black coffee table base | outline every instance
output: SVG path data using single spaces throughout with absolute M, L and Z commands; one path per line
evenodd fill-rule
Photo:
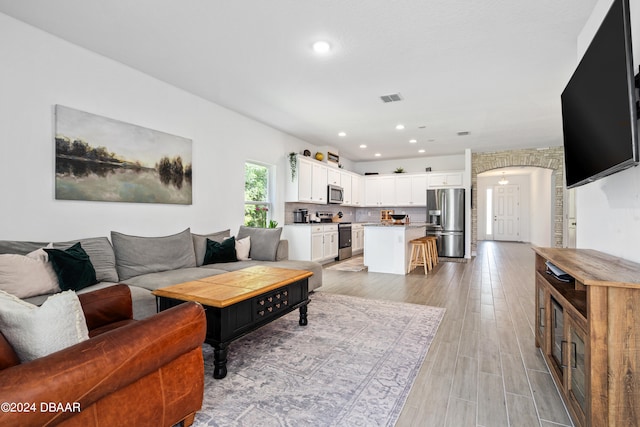
M 235 340 L 299 308 L 299 325 L 304 326 L 308 324 L 307 312 L 308 298 L 308 279 L 305 278 L 276 289 L 222 308 L 204 305 L 207 322 L 207 331 L 205 342 L 211 345 L 214 349 L 214 368 L 213 377 L 218 380 L 225 377 L 227 373 L 227 367 L 228 345 Z M 180 300 L 157 296 L 158 311 L 162 311 L 184 302 Z

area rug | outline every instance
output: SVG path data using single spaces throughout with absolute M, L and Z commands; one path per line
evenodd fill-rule
M 368 268 L 364 265 L 364 260 L 363 256 L 357 256 L 340 262 L 325 268 L 329 270 L 346 271 L 355 272 L 362 271 Z
M 444 314 L 444 308 L 374 300 L 317 292 L 312 294 L 308 312 L 309 324 L 303 327 L 298 325 L 298 311 L 293 312 L 232 343 L 229 348 L 227 376 L 221 380 L 212 379 L 213 349 L 206 344 L 203 348 L 205 367 L 205 390 L 203 408 L 196 415 L 194 426 L 391 426 L 395 424 Z

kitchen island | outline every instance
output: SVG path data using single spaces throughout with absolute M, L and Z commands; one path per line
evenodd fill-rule
M 395 224 L 373 223 L 366 223 L 364 227 L 364 263 L 368 268 L 368 272 L 399 274 L 407 274 L 407 270 L 410 262 L 410 241 L 416 238 L 425 237 L 427 223 Z

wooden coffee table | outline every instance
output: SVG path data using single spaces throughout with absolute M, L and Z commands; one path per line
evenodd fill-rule
M 233 272 L 225 273 L 158 289 L 152 292 L 156 297 L 159 312 L 187 301 L 196 301 L 204 306 L 207 320 L 207 330 L 205 342 L 214 347 L 214 378 L 221 379 L 227 375 L 227 355 L 230 342 L 296 309 L 300 312 L 299 325 L 307 325 L 308 279 L 313 273 L 307 271 L 261 266 L 255 266 Z

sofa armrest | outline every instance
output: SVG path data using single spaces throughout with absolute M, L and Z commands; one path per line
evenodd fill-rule
M 284 239 L 283 239 L 279 241 L 279 243 L 276 254 L 276 261 L 282 261 L 287 260 L 289 259 L 288 252 L 289 251 L 288 246 L 288 240 Z
M 89 331 L 114 323 L 133 319 L 132 304 L 132 298 L 128 285 L 120 284 L 78 295 L 85 317 L 87 325 Z
M 42 358 L 0 371 L 0 402 L 33 402 L 37 405 L 36 412 L 20 413 L 0 412 L 0 425 L 45 425 L 54 424 L 75 414 L 71 412 L 40 412 L 40 402 L 59 402 L 72 404 L 77 403 L 82 410 L 115 391 L 119 390 L 154 372 L 182 355 L 201 347 L 205 337 L 206 323 L 203 307 L 196 303 L 185 303 L 148 318 L 113 330 Z M 187 380 L 191 382 L 203 382 L 205 378 L 196 376 Z M 205 371 L 202 365 L 198 370 Z

